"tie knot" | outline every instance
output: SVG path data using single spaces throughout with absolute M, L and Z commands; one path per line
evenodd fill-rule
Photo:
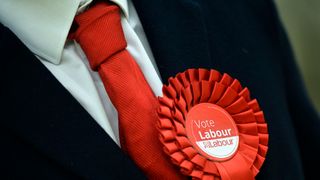
M 73 35 L 74 39 L 78 42 L 85 53 L 89 61 L 90 65 L 93 70 L 97 70 L 100 64 L 102 63 L 110 57 L 120 51 L 125 49 L 127 45 L 126 42 L 121 25 L 121 23 L 119 7 L 115 5 L 103 2 L 96 4 L 86 11 L 76 16 L 75 20 L 78 25 L 78 29 L 76 31 Z

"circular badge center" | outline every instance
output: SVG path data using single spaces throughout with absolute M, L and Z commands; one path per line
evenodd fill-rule
M 224 161 L 230 159 L 236 152 L 238 148 L 239 142 L 239 137 L 237 127 L 229 113 L 219 106 L 209 103 L 201 103 L 191 108 L 187 115 L 186 120 L 186 127 L 187 135 L 190 141 L 195 148 L 204 156 L 209 159 L 217 161 Z

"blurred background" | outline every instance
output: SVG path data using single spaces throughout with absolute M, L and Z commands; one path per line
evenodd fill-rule
M 305 84 L 311 100 L 315 106 L 318 112 L 320 113 L 320 0 L 274 0 L 277 6 L 282 22 L 285 27 L 287 32 L 294 51 L 297 62 L 300 68 L 300 71 L 304 79 Z

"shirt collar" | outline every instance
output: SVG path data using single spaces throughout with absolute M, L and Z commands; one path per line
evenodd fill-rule
M 93 0 L 43 0 L 39 1 L 35 0 L 22 1 L 18 0 L 2 0 L 0 8 L 0 22 L 14 32 L 19 39 L 35 54 L 52 63 L 56 64 L 60 63 L 62 54 L 67 37 L 75 15 L 79 11 L 83 10 Z M 119 5 L 124 15 L 128 18 L 129 14 L 127 0 L 110 0 Z
M 111 0 L 109 1 L 113 2 L 118 5 L 121 9 L 123 14 L 124 14 L 127 19 L 129 18 L 129 11 L 128 4 L 128 0 Z

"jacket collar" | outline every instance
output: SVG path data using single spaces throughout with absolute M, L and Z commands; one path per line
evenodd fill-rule
M 71 26 L 74 18 L 77 13 L 83 11 L 92 0 L 59 0 L 53 1 L 49 0 L 35 1 L 18 1 L 6 0 L 1 2 L 0 11 L 0 22 L 11 30 L 35 55 L 39 56 L 48 61 L 55 64 L 59 64 L 61 60 L 62 52 Z M 125 16 L 129 17 L 127 0 L 111 0 L 120 6 Z

